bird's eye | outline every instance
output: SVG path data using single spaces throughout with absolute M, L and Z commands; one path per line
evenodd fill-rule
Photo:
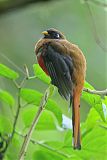
M 60 38 L 60 36 L 57 32 L 56 37 L 59 38 Z

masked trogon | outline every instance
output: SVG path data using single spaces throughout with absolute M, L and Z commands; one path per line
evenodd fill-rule
M 81 149 L 81 145 L 80 126 L 80 98 L 82 90 L 84 85 L 86 69 L 86 60 L 82 52 L 78 47 L 78 46 L 69 42 L 63 34 L 59 31 L 55 29 L 51 28 L 46 31 L 42 32 L 43 36 L 43 38 L 38 41 L 35 46 L 35 51 L 39 65 L 43 70 L 51 79 L 51 83 L 57 87 L 58 89 L 59 94 L 66 99 L 70 101 L 70 105 L 72 102 L 72 115 L 73 135 L 73 145 L 74 149 Z

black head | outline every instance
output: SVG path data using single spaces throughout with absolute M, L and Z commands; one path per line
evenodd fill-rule
M 51 28 L 51 29 L 46 30 L 48 31 L 43 31 L 42 34 L 44 35 L 44 39 L 45 38 L 48 39 L 46 38 L 51 39 L 65 39 L 65 36 L 59 31 L 55 29 Z

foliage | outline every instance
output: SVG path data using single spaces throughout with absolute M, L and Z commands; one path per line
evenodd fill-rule
M 59 160 L 82 160 L 89 159 L 98 160 L 96 159 L 103 160 L 107 160 L 107 149 L 106 151 L 107 145 L 107 115 L 106 111 L 107 105 L 107 97 L 103 98 L 97 95 L 93 95 L 85 92 L 82 93 L 82 98 L 86 103 L 90 105 L 90 110 L 86 119 L 81 125 L 82 141 L 82 150 L 80 151 L 73 150 L 72 145 L 72 133 L 71 129 L 64 130 L 62 126 L 62 116 L 63 112 L 58 104 L 52 98 L 54 88 L 52 85 L 50 91 L 50 96 L 47 103 L 44 111 L 41 116 L 33 134 L 33 138 L 31 140 L 27 154 L 25 159 L 39 160 L 44 159 L 48 160 L 52 159 Z M 21 85 L 16 85 L 17 89 L 17 101 L 15 96 L 13 97 L 9 91 L 0 90 L 0 99 L 3 109 L 5 105 L 10 108 L 10 112 L 12 112 L 12 107 L 17 114 L 16 109 L 20 107 L 20 114 L 18 114 L 18 121 L 16 125 L 17 126 L 13 126 L 14 122 L 14 116 L 9 119 L 4 115 L 0 113 L 0 136 L 5 137 L 6 135 L 9 139 L 13 131 L 13 127 L 15 128 L 14 136 L 7 149 L 5 155 L 5 160 L 11 160 L 18 159 L 18 155 L 23 141 L 24 140 L 24 136 L 28 129 L 31 125 L 34 118 L 38 110 L 43 94 L 37 90 L 32 89 L 24 87 Z M 17 73 L 6 66 L 0 63 L 0 76 L 11 80 L 14 84 L 18 83 L 14 80 L 18 78 L 18 73 Z M 50 84 L 50 79 L 41 69 L 38 64 L 34 64 L 33 67 L 35 76 L 35 80 L 40 79 L 42 83 Z M 90 84 L 86 82 L 85 85 L 86 88 L 94 89 Z M 50 139 L 47 134 L 46 137 L 46 132 L 48 135 L 48 130 L 52 135 Z M 56 133 L 59 134 L 59 138 L 55 138 Z M 0 154 L 3 146 L 1 144 L 0 149 Z M 62 135 L 64 137 L 60 137 Z

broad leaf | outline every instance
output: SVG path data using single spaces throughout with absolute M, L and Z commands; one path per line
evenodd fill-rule
M 55 120 L 54 122 L 54 117 L 53 117 L 51 112 L 46 110 L 44 110 L 44 111 L 39 119 L 38 123 L 36 127 L 36 129 L 43 130 L 51 130 L 56 129 Z M 37 113 L 38 109 L 36 106 L 30 106 L 30 108 L 26 108 L 22 113 L 22 117 L 24 124 L 26 128 L 30 126 L 31 126 L 33 120 Z
M 11 94 L 6 91 L 0 89 L 0 100 L 8 104 L 8 105 L 13 106 L 15 103 L 15 101 Z
M 10 120 L 5 117 L 1 115 L 0 116 L 0 133 L 4 133 L 3 134 L 7 133 L 11 133 L 12 131 L 12 125 L 10 121 L 8 121 Z
M 49 99 L 46 105 L 46 109 L 52 112 L 53 112 L 53 113 L 57 119 L 60 125 L 62 124 L 62 112 L 60 108 L 54 100 L 50 99 Z
M 39 106 L 43 96 L 43 94 L 37 91 L 29 89 L 21 89 L 21 94 L 20 92 L 22 99 L 23 99 L 29 104 L 33 104 L 37 106 Z M 62 114 L 61 110 L 57 104 L 56 103 L 56 102 L 49 98 L 49 99 L 46 105 L 45 109 L 46 109 L 52 112 L 57 119 L 60 125 L 61 125 L 62 121 Z M 50 93 L 51 95 L 51 92 Z
M 107 153 L 107 149 L 106 151 L 107 145 L 107 131 L 99 126 L 95 126 L 95 127 L 86 133 L 84 137 L 82 137 L 82 146 L 81 150 L 77 151 L 79 150 L 74 150 L 71 146 L 72 143 L 70 136 L 71 138 L 70 131 L 68 132 L 67 133 L 65 137 L 65 147 L 64 147 L 60 150 L 64 152 L 63 153 L 73 156 L 77 156 L 76 160 L 81 159 L 81 160 L 85 159 L 89 159 L 98 160 L 96 159 L 103 160 L 101 159 L 106 160 L 107 156 L 106 157 Z M 68 136 L 68 140 L 67 138 Z
M 64 144 L 66 147 L 70 146 L 68 147 L 72 147 L 72 130 L 69 129 L 66 133 L 65 136 L 64 140 Z
M 6 156 L 10 159 L 8 160 L 13 160 L 17 159 L 18 160 L 18 157 L 19 151 L 21 147 L 21 145 L 20 145 L 22 141 L 21 142 L 22 138 L 22 136 L 20 139 L 19 135 L 17 138 L 16 133 L 13 138 L 11 143 L 10 144 L 8 149 L 6 153 Z
M 101 97 L 98 95 L 91 94 L 86 92 L 83 92 L 82 95 L 83 100 L 84 100 L 92 107 L 94 107 L 101 117 L 104 122 L 105 120 L 105 118 L 103 110 L 103 106 Z M 85 85 L 85 87 L 90 89 L 94 90 L 94 89 L 90 84 L 86 82 Z
M 33 67 L 35 76 L 37 77 L 44 82 L 48 84 L 50 84 L 51 80 L 49 76 L 48 77 L 44 71 L 43 71 L 39 65 L 40 64 L 34 64 Z
M 99 126 L 95 126 L 92 131 L 88 132 L 82 140 L 83 150 L 84 152 L 84 150 L 90 153 L 91 153 L 90 157 L 97 160 L 97 159 L 101 159 L 106 160 L 107 156 L 106 157 L 107 153 L 107 149 L 106 151 L 107 145 L 107 131 L 102 128 Z M 88 156 L 87 159 L 89 159 Z
M 100 116 L 96 110 L 94 109 L 96 108 L 91 108 L 87 117 L 85 124 L 85 129 L 87 130 L 94 129 L 92 128 L 96 125 L 99 125 L 102 121 L 101 117 Z
M 54 151 L 53 153 L 49 151 L 39 150 L 35 152 L 33 156 L 33 160 L 64 160 L 60 155 L 56 155 Z
M 45 142 L 44 144 L 56 149 L 57 150 L 58 150 L 64 146 L 64 143 L 59 141 L 47 141 L 49 142 Z
M 29 104 L 34 104 L 38 106 L 39 104 L 40 106 L 40 102 L 42 98 L 43 94 L 35 90 L 24 88 L 22 89 L 21 90 L 20 95 L 23 100 L 24 100 Z
M 2 64 L 0 64 L 0 76 L 2 76 L 13 80 L 19 77 L 18 73 L 17 73 L 11 69 L 6 66 Z

